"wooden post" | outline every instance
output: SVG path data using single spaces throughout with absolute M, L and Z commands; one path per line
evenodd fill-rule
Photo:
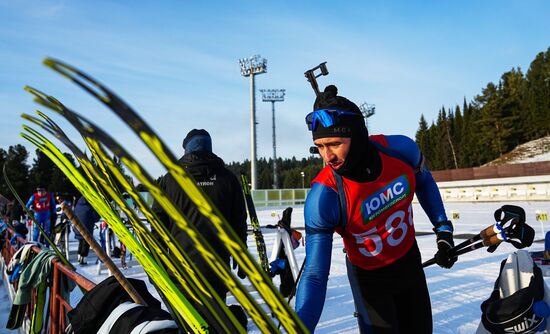
M 147 306 L 147 304 L 125 277 L 109 256 L 105 253 L 99 244 L 74 213 L 70 207 L 62 204 L 62 209 L 68 218 L 99 258 L 106 266 L 135 303 Z

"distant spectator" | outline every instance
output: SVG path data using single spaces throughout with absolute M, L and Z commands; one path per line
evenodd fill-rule
M 16 222 L 20 222 L 24 213 L 23 214 L 23 209 L 21 205 L 16 201 L 15 200 L 10 203 L 9 208 L 9 221 L 13 224 Z
M 52 229 L 53 241 L 60 251 L 69 253 L 68 252 L 67 248 L 68 244 L 68 236 L 70 232 L 70 222 L 68 218 L 62 209 L 62 205 L 72 208 L 72 204 L 71 201 L 67 200 L 65 195 L 57 193 L 55 197 L 57 203 L 56 208 L 57 218 L 54 225 Z
M 205 130 L 194 129 L 188 133 L 183 142 L 185 153 L 179 162 L 192 177 L 221 213 L 237 234 L 242 242 L 246 244 L 247 235 L 246 212 L 245 202 L 240 183 L 234 174 L 226 168 L 222 159 L 212 152 L 212 142 L 209 133 Z M 203 217 L 182 188 L 170 174 L 166 174 L 160 181 L 160 186 L 189 219 L 190 224 L 202 232 L 225 264 L 230 265 L 230 254 L 223 242 L 217 238 L 216 234 L 209 226 L 207 219 Z M 184 250 L 188 253 L 190 258 L 208 281 L 221 299 L 225 302 L 228 289 L 226 285 L 210 267 L 192 244 L 188 236 L 162 208 L 159 202 L 154 202 L 153 210 Z M 247 318 L 240 305 L 231 305 L 230 309 L 246 329 Z M 246 273 L 239 267 L 238 273 L 239 277 L 244 278 Z
M 37 222 L 42 228 L 48 236 L 50 238 L 52 221 L 55 222 L 56 215 L 55 210 L 55 199 L 53 193 L 47 192 L 46 187 L 42 185 L 39 185 L 36 190 L 38 191 L 31 196 L 26 204 L 27 208 L 34 210 L 34 215 Z M 44 244 L 46 239 L 40 233 L 39 227 L 35 224 L 33 232 L 33 241 L 38 241 Z
M 95 223 L 100 220 L 100 216 L 97 213 L 93 208 L 82 195 L 77 202 L 74 209 L 75 214 L 89 232 L 93 235 L 93 231 Z M 77 229 L 74 230 L 75 238 L 79 240 L 78 253 L 78 262 L 82 265 L 87 265 L 87 258 L 89 251 L 89 245 L 84 239 Z

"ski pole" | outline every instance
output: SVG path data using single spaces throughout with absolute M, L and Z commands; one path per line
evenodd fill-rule
M 458 256 L 482 247 L 487 246 L 495 245 L 503 241 L 498 238 L 498 235 L 495 231 L 495 224 L 494 224 L 484 229 L 478 234 L 451 248 L 447 251 L 453 256 Z M 426 267 L 436 263 L 435 257 L 423 263 L 423 267 Z M 482 242 L 475 243 L 480 240 Z
M 458 252 L 463 249 L 468 249 L 472 250 L 477 249 L 483 246 L 483 244 L 484 243 L 477 243 L 482 245 L 478 247 L 471 249 L 470 248 L 475 246 L 472 246 L 475 242 L 481 240 L 481 232 L 473 237 L 449 249 L 448 252 L 453 255 L 459 255 Z M 433 258 L 423 263 L 422 267 L 427 267 L 436 263 L 436 260 L 434 256 Z
M 305 266 L 305 259 L 306 261 L 305 257 L 304 260 L 302 264 L 296 279 L 295 283 L 291 292 L 289 296 L 287 301 L 289 305 L 293 297 L 295 296 L 296 292 L 297 286 L 301 277 L 301 275 Z M 279 322 L 278 328 L 282 327 L 281 326 L 281 323 Z
M 83 237 L 85 240 L 100 259 L 106 266 L 135 303 L 147 306 L 146 302 L 144 300 L 124 276 L 117 266 L 114 263 L 110 257 L 108 257 L 99 244 L 75 214 L 71 208 L 63 203 L 61 205 L 63 211 L 74 226 Z
M 290 303 L 292 299 L 295 295 L 296 294 L 297 286 L 301 277 L 301 275 L 305 266 L 305 258 L 298 273 L 298 274 L 293 288 L 287 302 L 290 304 Z
M 462 249 L 467 247 L 471 245 L 480 240 L 486 241 L 485 240 L 489 239 L 497 234 L 498 233 L 494 232 L 494 228 L 495 224 L 492 225 L 486 228 L 476 235 L 449 249 L 450 254 L 451 253 L 456 253 Z M 488 246 L 490 245 L 485 245 Z
M 505 205 L 495 211 L 494 216 L 497 222 L 482 230 L 480 233 L 448 250 L 451 256 L 456 256 L 484 246 L 489 246 L 488 252 L 493 252 L 499 244 L 503 241 L 509 242 L 515 247 L 519 249 L 530 246 L 534 238 L 534 231 L 530 226 L 525 223 L 525 211 L 520 206 Z M 435 257 L 422 264 L 424 268 L 436 262 Z M 481 239 L 481 243 L 473 244 Z
M 486 246 L 490 246 L 498 244 L 502 242 L 495 233 L 494 235 L 486 239 L 484 239 L 480 242 L 475 243 L 476 240 L 482 239 L 477 237 L 480 235 L 477 235 L 460 244 L 460 248 L 456 246 L 448 250 L 452 257 L 461 255 Z M 429 260 L 428 260 L 421 265 L 425 268 L 436 263 L 435 257 Z M 477 239 L 471 242 L 469 241 L 473 239 Z
M 449 252 L 455 252 L 476 242 L 476 241 L 488 239 L 492 237 L 498 233 L 496 232 L 495 231 L 495 224 L 492 224 L 486 228 L 476 235 L 466 240 L 450 249 Z
M 448 250 L 452 256 L 458 256 L 483 247 L 487 246 L 487 247 L 500 244 L 503 241 L 507 241 L 513 244 L 517 248 L 522 248 L 531 244 L 533 240 L 522 240 L 524 244 L 515 243 L 510 241 L 509 237 L 515 235 L 514 231 L 510 231 L 512 227 L 518 226 L 523 223 L 517 221 L 512 223 L 507 228 L 495 228 L 496 223 L 483 230 L 477 235 Z M 435 257 L 423 263 L 423 267 L 426 267 L 436 263 Z M 474 242 L 481 240 L 481 242 L 476 243 Z M 525 226 L 529 227 L 526 223 Z M 499 231 L 498 233 L 494 231 Z M 505 235 L 509 234 L 509 236 Z

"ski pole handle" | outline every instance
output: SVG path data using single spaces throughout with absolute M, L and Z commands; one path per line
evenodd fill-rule
M 475 240 L 469 244 L 465 246 L 459 248 L 455 247 L 449 250 L 453 256 L 458 256 L 472 251 L 483 247 L 490 246 L 498 244 L 503 241 L 498 238 L 498 234 L 494 234 L 487 238 L 483 239 L 477 243 L 472 243 L 476 241 Z M 427 261 L 422 264 L 423 268 L 427 267 L 436 263 L 435 257 Z M 474 237 L 466 241 L 467 242 L 471 241 L 477 237 Z M 477 240 L 479 240 L 482 238 L 477 238 Z M 460 246 L 466 242 L 459 245 Z
M 88 230 L 78 218 L 70 207 L 62 203 L 61 206 L 63 211 L 67 217 L 89 245 L 99 258 L 106 266 L 135 303 L 147 306 L 147 304 L 125 277 L 119 269 L 114 263 L 110 257 L 108 256 Z
M 490 226 L 489 226 L 480 232 L 479 234 L 483 240 L 488 239 L 497 234 L 495 231 L 495 226 L 494 224 Z
M 488 246 L 494 244 L 494 241 L 490 241 L 488 240 L 497 235 L 497 232 L 495 232 L 494 224 L 490 226 L 489 226 L 476 235 L 455 246 L 448 251 L 451 252 L 457 252 L 462 249 L 476 242 L 476 241 L 483 240 L 487 247 Z
M 452 256 L 459 256 L 477 249 L 482 248 L 482 247 L 492 245 L 490 244 L 484 244 L 484 240 L 477 243 L 472 243 L 467 246 L 460 249 L 456 249 L 454 248 L 448 251 L 454 250 L 452 254 Z M 423 269 L 424 268 L 430 266 L 436 263 L 436 261 L 435 257 L 429 260 L 428 260 L 422 264 Z
M 467 247 L 482 239 L 481 233 L 478 234 L 464 241 L 457 245 L 456 245 L 448 250 L 451 254 L 457 255 L 458 252 L 463 249 L 468 249 Z M 432 265 L 436 263 L 436 261 L 435 257 L 423 263 L 423 268 Z
M 484 238 L 482 241 L 483 245 L 486 246 L 490 246 L 498 244 L 502 242 L 502 240 L 500 239 L 498 234 L 494 234 L 488 238 Z

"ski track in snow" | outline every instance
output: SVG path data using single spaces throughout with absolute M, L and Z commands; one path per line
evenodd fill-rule
M 493 254 L 489 253 L 484 249 L 479 249 L 461 256 L 452 269 L 446 270 L 434 265 L 425 269 L 431 299 L 433 314 L 434 333 L 470 334 L 476 332 L 481 314 L 480 304 L 489 297 L 499 270 L 500 262 L 515 250 L 510 244 L 502 244 Z M 334 238 L 331 269 L 324 309 L 315 333 L 358 333 L 354 311 L 353 300 L 346 273 L 345 258 L 342 239 L 335 233 Z M 453 211 L 460 212 L 460 219 L 454 221 L 455 234 L 477 234 L 484 228 L 494 223 L 493 212 L 504 204 L 518 205 L 526 209 L 527 221 L 536 231 L 535 241 L 545 238 L 542 229 L 549 229 L 535 220 L 535 210 L 544 210 L 550 213 L 550 202 L 512 202 L 508 203 L 447 203 L 445 207 L 448 215 Z M 94 252 L 90 251 L 87 266 L 79 267 L 76 261 L 76 253 L 72 251 L 70 260 L 76 265 L 77 271 L 97 283 L 108 277 L 105 269 L 98 275 Z M 436 250 L 434 234 L 416 236 L 424 261 L 432 258 Z M 284 207 L 278 208 L 258 209 L 258 215 L 261 225 L 276 224 Z M 431 224 L 419 205 L 414 203 L 415 228 L 417 232 L 431 232 Z M 141 279 L 150 284 L 140 265 L 126 257 L 130 267 L 122 270 L 126 276 Z M 294 208 L 292 215 L 292 227 L 304 228 L 303 206 Z M 269 258 L 275 236 L 274 229 L 262 229 Z M 250 251 L 256 259 L 258 257 L 254 237 L 249 233 L 248 245 Z M 295 251 L 297 262 L 300 266 L 305 256 L 304 247 L 300 246 Z M 78 288 L 71 293 L 71 304 L 76 305 L 82 296 Z M 250 333 L 261 333 L 251 320 L 247 328 Z M 544 246 L 540 241 L 531 245 L 530 250 L 542 250 Z M 71 232 L 71 249 L 76 250 L 77 244 Z M 227 299 L 228 304 L 237 303 L 230 294 Z M 242 283 L 247 287 L 252 284 L 245 278 Z M 150 292 L 158 298 L 156 290 L 151 286 Z M 257 300 L 267 312 L 267 306 L 263 301 Z M 275 286 L 279 286 L 279 280 L 277 276 L 273 280 Z M 259 299 L 258 292 L 251 291 L 253 297 Z M 456 244 L 465 239 L 455 239 Z M 120 264 L 120 259 L 114 259 L 115 263 Z M 305 237 L 305 232 L 300 230 Z

